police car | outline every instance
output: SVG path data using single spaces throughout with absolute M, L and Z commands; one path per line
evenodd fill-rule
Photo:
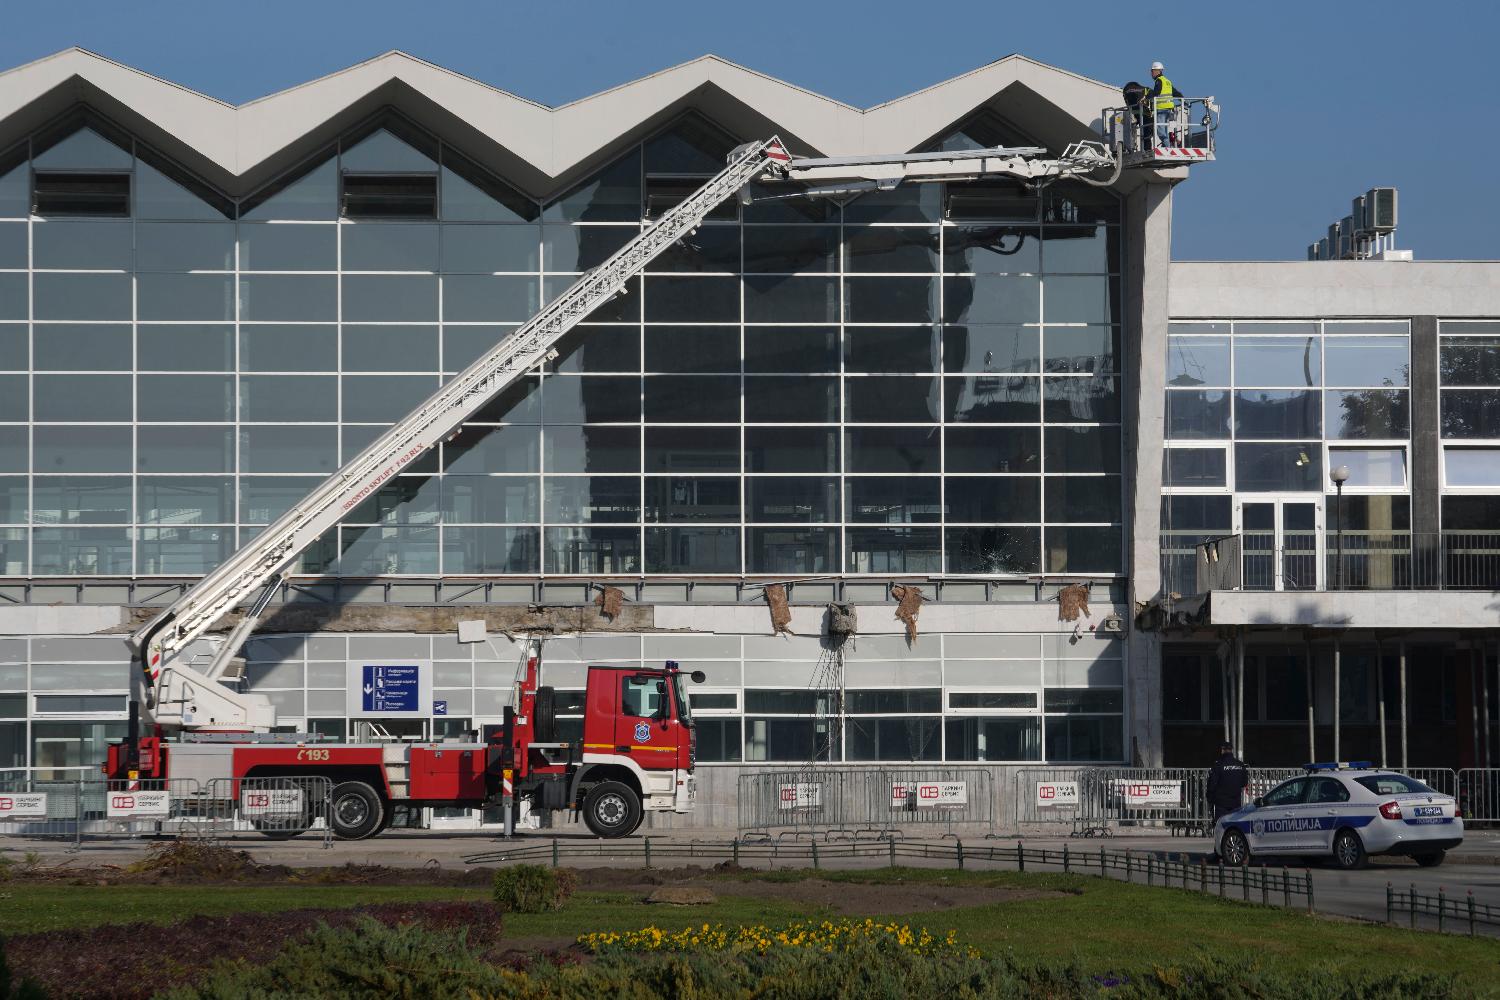
M 1372 768 L 1368 762 L 1306 765 L 1306 774 L 1283 782 L 1250 804 L 1219 819 L 1214 836 L 1222 862 L 1241 866 L 1260 856 L 1328 856 L 1340 869 L 1362 868 L 1370 855 L 1406 855 L 1424 866 L 1441 865 L 1446 851 L 1459 845 L 1463 838 L 1463 819 L 1455 800 L 1406 775 Z

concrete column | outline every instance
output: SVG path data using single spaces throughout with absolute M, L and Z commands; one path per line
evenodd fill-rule
M 1441 546 L 1438 541 L 1441 491 L 1439 407 L 1432 401 L 1438 400 L 1438 378 L 1437 319 L 1432 316 L 1415 316 L 1411 320 L 1410 371 L 1411 398 L 1428 402 L 1411 407 L 1412 452 L 1410 459 L 1412 554 L 1412 584 L 1422 587 L 1439 587 L 1444 569 Z
M 1150 182 L 1139 185 L 1126 199 L 1123 231 L 1125 259 L 1124 306 L 1124 428 L 1128 507 L 1126 514 L 1130 539 L 1127 561 L 1131 607 L 1136 611 L 1161 594 L 1160 539 L 1161 470 L 1164 430 L 1164 381 L 1168 326 L 1168 287 L 1171 246 L 1171 183 Z M 1162 766 L 1161 635 L 1132 627 L 1128 647 L 1128 698 L 1134 763 L 1146 766 Z

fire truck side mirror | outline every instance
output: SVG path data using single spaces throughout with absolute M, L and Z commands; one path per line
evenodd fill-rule
M 691 671 L 690 678 L 694 684 L 701 684 L 706 682 L 706 673 L 700 670 Z

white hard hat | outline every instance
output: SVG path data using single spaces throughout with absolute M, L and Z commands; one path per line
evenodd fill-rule
M 1164 67 L 1162 63 L 1158 61 L 1156 61 L 1151 64 L 1150 69 L 1155 70 L 1164 70 Z

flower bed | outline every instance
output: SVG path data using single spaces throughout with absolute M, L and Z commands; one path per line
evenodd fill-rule
M 862 921 L 805 921 L 774 929 L 763 924 L 728 928 L 721 924 L 708 924 L 669 932 L 653 925 L 636 931 L 595 933 L 578 936 L 577 943 L 595 953 L 618 952 L 730 952 L 763 955 L 779 949 L 802 948 L 834 953 L 871 945 L 882 951 L 902 951 L 921 956 L 951 956 L 980 957 L 976 950 L 959 944 L 954 930 L 939 938 L 925 928 L 913 929 L 909 924 L 883 923 L 870 919 Z

